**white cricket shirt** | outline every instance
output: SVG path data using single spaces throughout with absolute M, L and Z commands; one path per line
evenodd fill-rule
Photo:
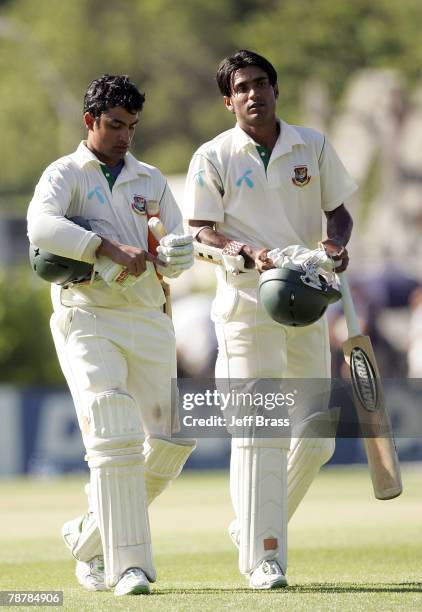
M 332 146 L 324 136 L 313 129 L 290 125 L 280 120 L 280 132 L 266 170 L 256 148 L 257 143 L 237 125 L 201 146 L 191 160 L 185 188 L 184 217 L 188 219 L 214 221 L 218 231 L 230 238 L 256 247 L 283 248 L 293 244 L 299 244 L 314 249 L 322 238 L 322 211 L 332 211 L 344 202 L 358 187 L 347 172 Z
M 165 178 L 157 168 L 136 160 L 129 152 L 124 158 L 125 164 L 111 189 L 100 167 L 101 163 L 82 141 L 76 151 L 55 161 L 45 170 L 38 183 L 28 209 L 28 235 L 31 242 L 40 248 L 62 256 L 93 263 L 95 259 L 95 252 L 102 240 L 93 232 L 88 231 L 69 221 L 66 217 L 81 216 L 87 220 L 104 220 L 113 232 L 105 232 L 108 236 L 125 244 L 148 250 L 148 229 L 145 205 L 149 200 L 160 204 L 160 215 L 164 225 L 169 232 L 183 233 L 182 216 Z M 132 288 L 125 290 L 125 299 L 155 306 L 164 303 L 164 296 L 155 272 L 151 274 Z M 112 291 L 103 281 L 98 280 L 92 286 L 76 285 L 65 292 L 69 302 L 98 303 L 109 303 L 105 293 Z M 153 271 L 153 265 L 148 262 L 148 267 Z

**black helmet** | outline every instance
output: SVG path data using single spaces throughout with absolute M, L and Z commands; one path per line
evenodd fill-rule
M 270 317 L 278 323 L 289 326 L 305 326 L 316 322 L 324 313 L 330 303 L 334 303 L 341 298 L 341 293 L 330 285 L 322 275 L 318 275 L 318 285 L 306 275 L 306 272 L 287 268 L 275 268 L 261 273 L 259 284 L 259 294 L 261 303 Z
M 47 281 L 53 283 L 60 285 L 65 285 L 70 283 L 88 279 L 92 273 L 93 265 L 89 263 L 64 257 L 43 250 L 30 243 L 29 250 L 29 257 L 31 266 L 38 276 Z M 89 222 L 85 219 L 81 217 L 74 217 L 68 219 L 90 231 L 91 228 Z

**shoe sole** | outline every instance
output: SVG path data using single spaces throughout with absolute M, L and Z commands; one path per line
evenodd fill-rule
M 100 587 L 88 586 L 77 579 L 78 580 L 78 584 L 86 590 L 90 592 L 103 592 L 111 590 L 105 585 L 104 585 Z
M 267 585 L 259 586 L 255 586 L 250 584 L 250 587 L 255 590 L 271 590 L 284 588 L 288 586 L 288 582 L 284 579 L 280 579 L 280 580 L 274 582 L 274 583 Z
M 118 597 L 128 595 L 140 595 L 144 594 L 146 595 L 151 593 L 149 592 L 151 592 L 149 587 L 144 585 L 140 585 L 135 587 L 129 591 L 120 593 L 118 592 L 114 592 L 115 596 Z

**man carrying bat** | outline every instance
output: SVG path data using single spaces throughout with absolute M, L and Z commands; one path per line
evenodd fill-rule
M 223 256 L 243 256 L 246 272 L 239 274 L 229 266 L 217 269 L 218 288 L 212 311 L 219 345 L 216 373 L 218 379 L 300 378 L 305 379 L 330 379 L 331 370 L 327 323 L 325 316 L 307 327 L 290 327 L 276 323 L 268 316 L 259 302 L 257 292 L 259 274 L 276 266 L 267 253 L 297 244 L 315 250 L 320 242 L 331 257 L 337 261 L 340 272 L 346 269 L 348 262 L 347 245 L 352 231 L 352 220 L 343 203 L 357 188 L 325 136 L 312 129 L 290 125 L 276 116 L 276 104 L 279 93 L 275 68 L 264 57 L 244 49 L 222 61 L 217 71 L 217 82 L 227 110 L 235 115 L 236 126 L 201 146 L 193 156 L 187 177 L 184 215 L 197 242 L 223 250 Z M 236 518 L 230 526 L 231 537 L 240 549 L 240 570 L 248 579 L 251 587 L 258 590 L 286 586 L 287 544 L 286 525 L 323 464 L 328 461 L 334 451 L 334 438 L 311 438 L 307 430 L 312 424 L 312 416 L 298 406 L 292 410 L 292 439 L 233 438 L 230 473 L 231 495 Z M 327 239 L 322 240 L 322 211 L 326 218 Z M 328 406 L 313 407 L 318 415 Z
M 115 595 L 149 593 L 156 576 L 152 557 L 148 505 L 180 472 L 194 446 L 194 441 L 173 441 L 172 433 L 171 379 L 176 376 L 175 338 L 171 320 L 163 310 L 165 296 L 156 270 L 168 277 L 176 277 L 193 264 L 192 237 L 183 234 L 181 214 L 164 178 L 159 170 L 136 159 L 128 152 L 145 99 L 128 77 L 104 75 L 90 83 L 84 98 L 84 120 L 88 135 L 75 152 L 52 163 L 44 172 L 37 186 L 28 210 L 28 235 L 33 246 L 33 266 L 48 271 L 52 286 L 53 311 L 51 328 L 59 360 L 73 397 L 91 474 L 88 490 L 89 513 L 65 524 L 62 531 L 65 541 L 77 560 L 76 575 L 81 585 L 92 591 L 114 589 Z M 160 216 L 170 234 L 161 239 L 158 247 L 159 259 L 151 253 L 157 245 L 148 231 L 148 216 Z M 54 284 L 54 272 L 59 279 L 63 265 L 70 270 L 82 261 L 92 268 L 91 278 L 71 277 L 60 284 Z

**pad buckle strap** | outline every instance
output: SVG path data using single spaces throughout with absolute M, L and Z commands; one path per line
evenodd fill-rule
M 233 240 L 229 242 L 228 242 L 222 251 L 222 255 L 236 256 L 239 255 L 245 244 L 238 241 Z

